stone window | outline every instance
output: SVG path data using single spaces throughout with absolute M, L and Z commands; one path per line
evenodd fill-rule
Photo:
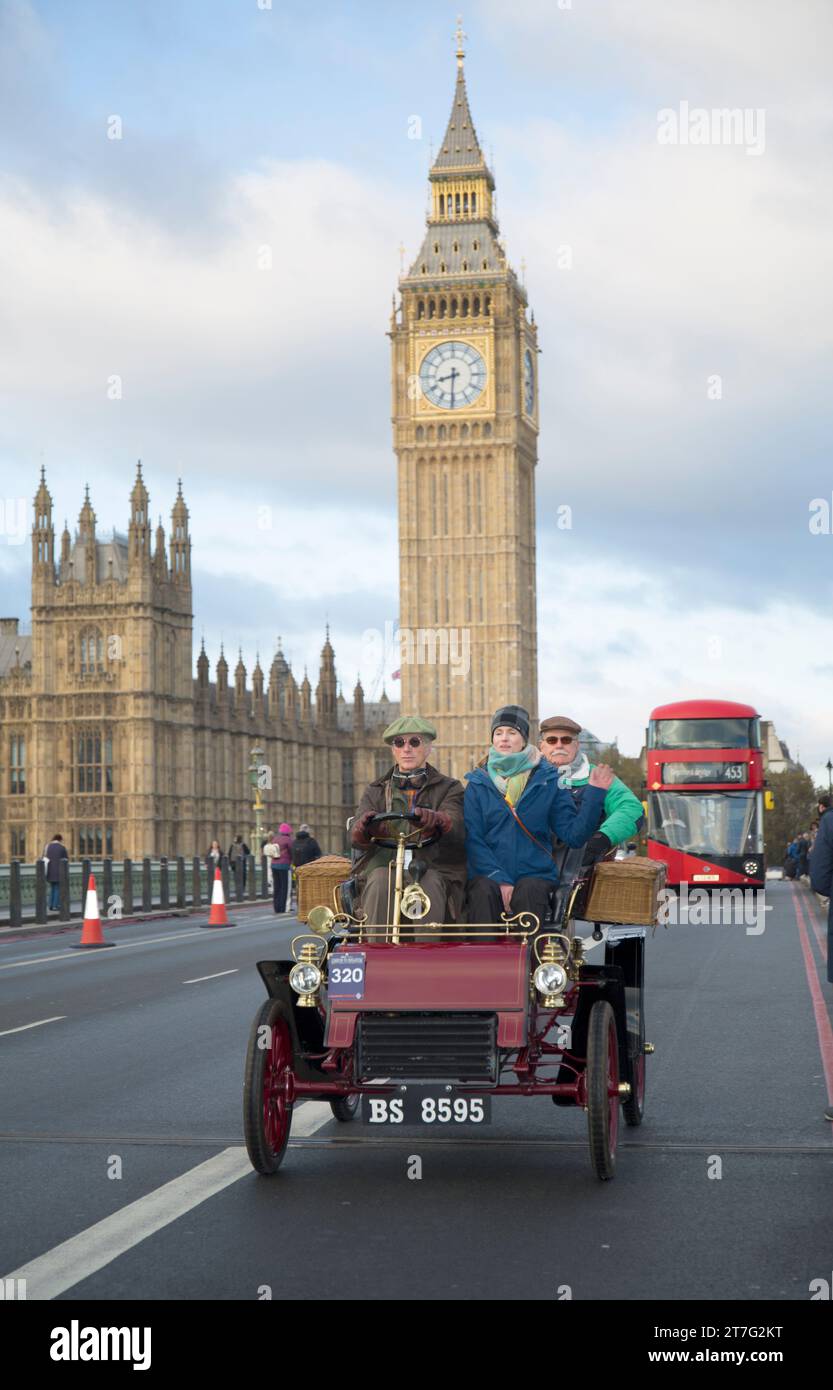
M 111 858 L 113 854 L 113 831 L 112 826 L 91 826 L 85 826 L 78 827 L 77 834 L 77 853 L 79 857 L 97 858 L 106 857 Z
M 104 668 L 103 653 L 103 638 L 99 629 L 93 628 L 82 632 L 80 639 L 80 675 L 85 675 L 103 672 Z
M 12 734 L 10 741 L 10 756 L 9 760 L 10 772 L 10 784 L 9 789 L 11 794 L 26 794 L 25 736 Z
M 24 827 L 11 827 L 11 857 L 26 861 L 26 833 Z
M 85 730 L 78 732 L 75 738 L 75 757 L 73 767 L 73 791 L 80 793 L 100 792 L 113 793 L 112 737 L 100 730 Z

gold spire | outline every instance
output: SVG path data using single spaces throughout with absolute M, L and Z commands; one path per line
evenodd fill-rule
M 458 15 L 457 20 L 457 27 L 455 33 L 457 44 L 456 54 L 458 71 L 462 72 L 465 54 L 463 43 L 467 36 L 463 31 L 462 22 L 462 16 Z

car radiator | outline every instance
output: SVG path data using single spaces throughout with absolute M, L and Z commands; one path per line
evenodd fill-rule
M 416 1080 L 496 1081 L 498 1065 L 497 1046 L 497 1015 L 492 1013 L 449 1012 L 363 1013 L 357 1023 L 357 1071 L 361 1080 L 383 1077 Z

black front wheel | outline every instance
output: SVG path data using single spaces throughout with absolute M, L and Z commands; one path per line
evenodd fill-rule
M 613 1009 L 609 1002 L 601 1000 L 593 1005 L 590 1013 L 587 1038 L 586 1091 L 588 1123 L 588 1134 L 592 1167 L 597 1177 L 603 1181 L 610 1180 L 615 1174 L 619 1108 L 619 1060 L 616 1021 Z
M 360 1101 L 360 1095 L 356 1094 L 330 1100 L 330 1105 L 334 1118 L 341 1122 L 348 1122 L 354 1119 L 357 1113 Z

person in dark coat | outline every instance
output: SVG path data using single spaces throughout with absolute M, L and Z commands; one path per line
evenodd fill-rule
M 56 833 L 44 850 L 44 857 L 47 861 L 46 872 L 46 879 L 50 886 L 49 910 L 57 911 L 59 907 L 60 861 L 69 857 L 61 835 Z
M 828 794 L 819 799 L 818 808 L 820 815 L 819 825 L 809 862 L 810 887 L 818 894 L 829 899 L 828 908 L 827 939 L 827 980 L 833 984 L 833 799 Z M 833 1122 L 833 1106 L 829 1106 L 825 1113 L 825 1118 Z
M 302 823 L 293 841 L 291 854 L 292 866 L 296 868 L 322 857 L 322 851 L 318 842 L 312 835 L 308 825 Z
M 559 879 L 551 848 L 554 835 L 572 847 L 583 846 L 598 829 L 605 812 L 605 797 L 615 779 L 611 769 L 601 763 L 591 772 L 578 809 L 568 788 L 560 786 L 560 773 L 529 740 L 529 715 L 524 708 L 512 705 L 497 710 L 491 722 L 492 746 L 483 764 L 466 774 L 465 817 L 468 870 L 468 920 L 472 923 L 499 923 L 502 916 L 530 910 L 543 922 L 550 893 Z
M 233 843 L 230 847 L 228 855 L 230 867 L 233 874 L 236 875 L 237 860 L 242 860 L 242 880 L 243 890 L 245 891 L 246 882 L 248 857 L 250 853 L 249 848 L 243 839 L 242 835 L 237 835 Z

